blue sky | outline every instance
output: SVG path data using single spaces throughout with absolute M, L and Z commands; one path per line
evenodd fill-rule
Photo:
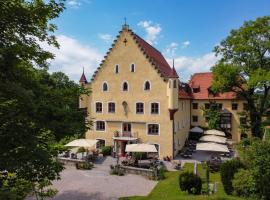
M 251 20 L 270 14 L 270 0 L 206 0 L 202 1 L 198 0 L 132 0 L 66 0 L 66 9 L 59 18 L 53 21 L 58 27 L 56 34 L 61 47 L 57 50 L 44 44 L 45 48 L 55 53 L 55 60 L 51 62 L 50 71 L 62 71 L 68 74 L 71 79 L 78 81 L 83 67 L 89 80 L 92 73 L 98 66 L 100 61 L 103 57 L 121 28 L 125 17 L 131 29 L 161 51 L 170 64 L 174 58 L 178 73 L 183 81 L 187 81 L 192 73 L 203 71 L 209 71 L 210 67 L 218 60 L 212 51 L 215 45 L 216 45 L 229 34 L 230 30 L 240 27 L 244 21 Z

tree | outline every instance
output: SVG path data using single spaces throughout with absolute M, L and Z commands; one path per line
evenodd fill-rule
M 64 137 L 74 135 L 72 134 L 82 135 L 87 128 L 87 123 L 85 126 L 85 112 L 78 109 L 78 98 L 81 93 L 88 93 L 83 88 L 71 81 L 62 73 L 56 73 L 51 75 L 47 72 L 48 66 L 47 60 L 54 58 L 51 53 L 43 50 L 40 46 L 40 42 L 44 42 L 58 47 L 57 41 L 52 33 L 56 30 L 56 25 L 48 23 L 58 16 L 63 11 L 64 7 L 63 1 L 58 1 L 50 0 L 46 1 L 38 0 L 12 0 L 12 1 L 0 1 L 0 112 L 0 171 L 7 171 L 15 176 L 18 180 L 23 180 L 31 184 L 32 189 L 38 197 L 42 198 L 53 195 L 54 191 L 49 188 L 51 181 L 57 179 L 63 167 L 55 158 L 58 154 L 58 149 L 56 146 L 56 142 Z M 10 191 L 13 191 L 17 184 L 10 184 Z M 0 184 L 0 186 L 0 192 L 4 190 Z
M 254 21 L 245 22 L 244 25 L 237 30 L 232 30 L 227 38 L 221 42 L 219 46 L 214 48 L 215 53 L 221 57 L 219 61 L 212 69 L 214 76 L 212 89 L 215 91 L 225 92 L 234 91 L 238 97 L 247 101 L 249 120 L 251 124 L 251 131 L 254 136 L 262 137 L 262 132 L 261 125 L 262 119 L 261 117 L 265 110 L 267 105 L 268 105 L 270 85 L 270 55 L 269 57 L 270 49 L 270 16 L 265 16 L 267 17 L 258 18 Z
M 218 105 L 216 103 L 212 103 L 212 101 L 209 106 L 209 109 L 203 108 L 205 107 L 201 108 L 203 110 L 204 114 L 204 116 L 207 120 L 208 124 L 208 128 L 211 129 L 220 129 L 220 122 L 221 114 L 219 108 L 218 110 Z

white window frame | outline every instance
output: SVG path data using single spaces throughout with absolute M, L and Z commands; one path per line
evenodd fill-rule
M 158 123 L 146 123 L 146 135 L 151 136 L 160 136 L 160 124 Z M 159 128 L 158 134 L 155 135 L 151 134 L 148 133 L 148 125 L 152 125 L 150 124 L 157 124 Z
M 107 113 L 110 114 L 115 114 L 116 112 L 116 102 L 112 101 L 108 101 L 107 104 Z M 109 103 L 114 103 L 115 107 L 115 112 L 109 112 Z
M 152 115 L 160 115 L 160 107 L 160 102 L 150 102 L 149 114 L 150 113 Z M 151 113 L 152 103 L 157 103 L 158 105 L 158 110 L 159 112 L 157 113 Z
M 95 101 L 94 104 L 94 109 L 95 113 L 99 114 L 103 114 L 104 109 L 103 102 L 99 101 Z M 96 109 L 96 105 L 97 103 L 101 103 L 102 105 L 102 111 L 101 112 L 97 112 Z
M 96 129 L 93 129 L 97 132 L 106 132 L 107 126 L 107 124 L 105 120 L 95 120 L 94 127 Z M 100 121 L 101 121 L 105 123 L 105 129 L 103 130 L 97 130 L 97 122 Z
M 114 68 L 114 72 L 115 74 L 119 74 L 120 70 L 120 65 L 119 64 L 115 64 Z M 118 73 L 116 73 L 116 66 L 118 66 Z
M 135 63 L 131 63 L 130 66 L 130 71 L 131 73 L 135 73 L 136 71 L 136 67 Z M 132 72 L 132 65 L 134 65 L 134 72 Z
M 135 102 L 135 114 L 141 115 L 145 114 L 145 103 L 141 101 L 137 101 L 139 102 Z M 143 113 L 137 113 L 137 103 L 142 103 L 143 105 Z
M 143 86 L 143 91 L 147 92 L 151 91 L 152 87 L 151 82 L 150 80 L 145 80 Z M 146 82 L 149 82 L 150 86 L 150 89 L 149 90 L 145 90 L 145 86 Z
M 103 81 L 102 83 L 102 87 L 101 85 L 102 88 L 101 88 L 102 92 L 108 92 L 109 90 L 109 85 L 107 81 Z M 105 91 L 103 90 L 103 86 L 106 82 L 107 86 L 107 91 Z
M 105 141 L 105 145 L 106 147 L 106 143 L 107 143 L 105 139 L 103 138 L 96 138 L 96 140 L 104 140 Z M 97 142 L 96 144 L 96 150 L 97 148 Z M 100 121 L 99 119 L 98 121 Z
M 128 92 L 129 90 L 129 85 L 128 80 L 127 82 L 126 80 L 122 82 L 121 87 L 121 91 L 124 92 Z M 128 86 L 127 90 L 123 90 L 123 86 L 125 82 L 126 82 Z

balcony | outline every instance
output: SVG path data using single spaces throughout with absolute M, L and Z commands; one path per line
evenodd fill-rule
M 119 133 L 121 132 L 115 132 L 114 135 L 113 139 L 116 140 L 137 140 L 138 138 L 138 133 L 136 132 L 125 132 Z

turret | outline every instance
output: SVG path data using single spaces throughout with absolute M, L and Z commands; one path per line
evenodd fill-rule
M 179 88 L 178 79 L 179 77 L 174 67 L 174 60 L 173 62 L 173 66 L 170 73 L 169 78 L 169 86 L 168 88 L 169 92 L 168 91 L 169 98 L 168 107 L 171 111 L 172 110 L 178 109 L 178 94 Z
M 87 107 L 87 95 L 84 94 L 80 96 L 79 99 L 79 108 L 84 109 L 88 108 Z M 83 72 L 79 81 L 79 82 L 81 86 L 85 86 L 86 83 L 87 85 L 87 80 L 85 75 L 84 73 L 84 69 L 83 67 Z

